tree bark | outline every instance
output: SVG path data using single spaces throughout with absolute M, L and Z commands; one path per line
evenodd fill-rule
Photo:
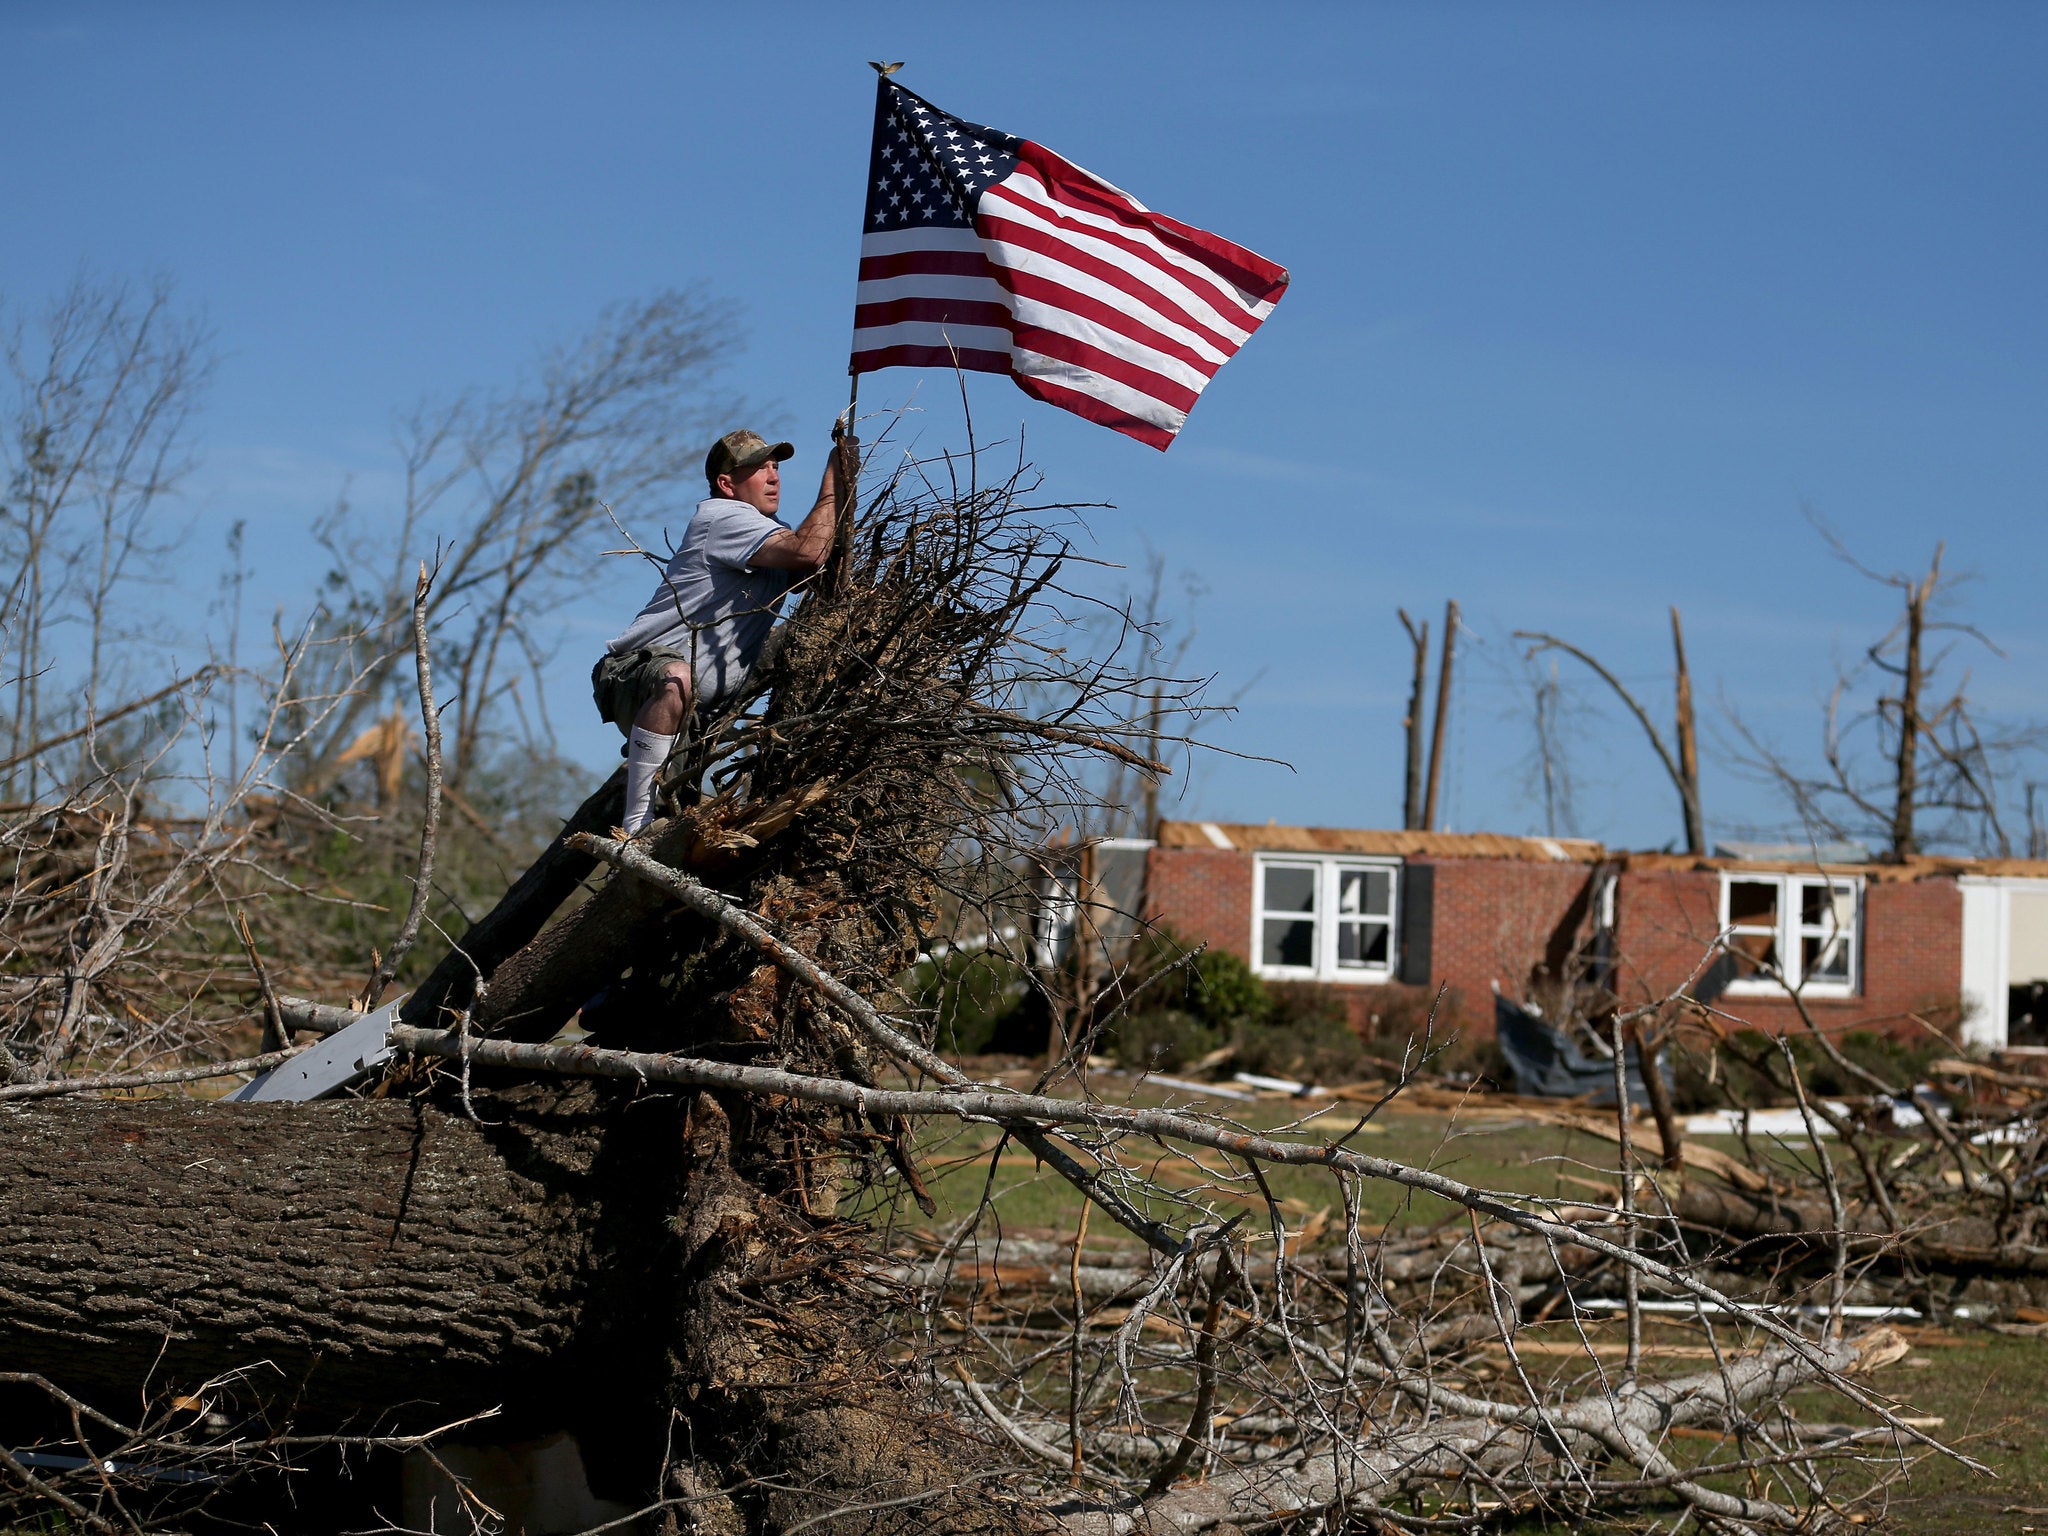
M 289 1411 L 302 1426 L 431 1425 L 503 1404 L 513 1415 L 574 1393 L 579 1378 L 620 1365 L 620 1326 L 647 1313 L 640 1291 L 662 1230 L 655 1208 L 676 1170 L 675 1100 L 633 1104 L 614 1087 L 547 1086 L 476 1098 L 488 1125 L 405 1099 L 238 1106 L 186 1099 L 39 1102 L 0 1106 L 0 1350 L 9 1369 L 40 1372 L 70 1389 L 133 1407 L 139 1394 L 186 1391 L 231 1370 L 251 1372 L 228 1395 L 252 1410 Z
M 1896 1236 L 1885 1236 L 1875 1215 L 1851 1209 L 1849 1248 L 1853 1257 L 1881 1255 L 1925 1269 L 1953 1274 L 2048 1278 L 2048 1248 L 2006 1238 L 1992 1217 L 1964 1206 L 1947 1215 L 1921 1215 L 1910 1229 Z M 1689 1182 L 1672 1204 L 1681 1223 L 1737 1243 L 1785 1243 L 1830 1251 L 1835 1223 L 1825 1200 L 1748 1192 L 1697 1180 Z
M 1447 602 L 1438 681 L 1438 688 L 1421 825 L 1423 830 L 1436 830 L 1439 792 L 1444 766 L 1444 750 L 1450 700 L 1459 609 L 1456 601 Z
M 1685 651 L 1679 609 L 1674 605 L 1670 610 L 1674 650 L 1675 699 L 1675 733 L 1681 782 L 1680 788 L 1688 851 L 1696 856 L 1707 853 L 1700 794 L 1700 782 L 1694 702 L 1690 674 Z
M 864 1227 L 805 1214 L 735 1170 L 732 1120 L 713 1096 L 646 1095 L 630 1084 L 547 1084 L 474 1091 L 480 1122 L 412 1098 L 246 1106 L 188 1100 L 40 1102 L 0 1106 L 0 1362 L 118 1412 L 192 1392 L 258 1430 L 415 1432 L 498 1408 L 473 1434 L 516 1440 L 564 1429 L 577 1437 L 594 1491 L 636 1505 L 693 1488 L 735 1488 L 730 1529 L 987 1533 L 1023 1529 L 1030 1517 L 981 1493 L 989 1454 L 903 1390 L 875 1304 Z M 744 1124 L 761 1116 L 744 1098 L 732 1104 Z
M 1423 829 L 1424 711 L 1427 699 L 1428 625 L 1426 620 L 1417 626 L 1402 609 L 1396 611 L 1409 637 L 1413 652 L 1413 678 L 1404 723 L 1406 755 L 1404 778 L 1404 802 L 1403 825 L 1406 830 Z
M 1917 744 L 1921 733 L 1920 694 L 1924 680 L 1923 639 L 1927 605 L 1938 584 L 1943 547 L 1939 544 L 1926 579 L 1906 586 L 1906 630 L 1905 655 L 1900 669 L 1899 738 L 1895 769 L 1895 789 L 1891 857 L 1902 861 L 1918 853 L 1915 819 L 1917 800 Z
M 478 974 L 489 979 L 501 964 L 527 945 L 596 866 L 595 859 L 568 846 L 578 833 L 605 831 L 618 824 L 623 812 L 624 769 L 620 768 L 577 809 L 547 849 L 485 916 L 474 923 L 403 1006 L 402 1015 L 406 1023 L 429 1028 L 445 1027 L 473 1001 Z

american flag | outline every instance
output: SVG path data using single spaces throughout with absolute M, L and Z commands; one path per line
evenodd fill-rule
M 1027 394 L 1165 450 L 1204 386 L 1270 313 L 1289 282 L 1286 270 L 1229 241 L 1160 214 L 1034 142 L 955 118 L 884 77 L 879 83 L 850 371 L 856 375 L 891 366 L 936 366 L 1008 374 Z

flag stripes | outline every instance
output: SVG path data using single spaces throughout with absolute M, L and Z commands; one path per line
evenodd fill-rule
M 1205 385 L 1270 314 L 1289 281 L 1284 269 L 1229 241 L 1160 214 L 1042 146 L 954 119 L 885 79 L 880 84 L 851 364 L 854 374 L 891 366 L 944 366 L 1010 374 L 1028 394 L 1163 449 L 1170 444 Z

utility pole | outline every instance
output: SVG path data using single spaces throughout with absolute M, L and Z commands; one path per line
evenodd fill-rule
M 1454 653 L 1459 611 L 1456 600 L 1447 602 L 1439 670 L 1438 687 L 1422 822 L 1422 830 L 1436 830 L 1448 712 L 1453 676 Z
M 1423 717 L 1427 699 L 1427 658 L 1429 627 L 1426 619 L 1418 627 L 1402 609 L 1396 611 L 1409 637 L 1413 652 L 1413 680 L 1404 722 L 1406 745 L 1403 828 L 1415 831 L 1423 827 L 1423 781 L 1424 759 Z

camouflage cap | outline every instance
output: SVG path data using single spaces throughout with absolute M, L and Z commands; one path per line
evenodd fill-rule
M 737 474 L 770 460 L 780 462 L 791 458 L 796 451 L 793 444 L 787 441 L 770 444 L 752 430 L 740 429 L 728 433 L 717 441 L 709 451 L 705 464 L 706 482 L 714 487 L 721 474 Z

